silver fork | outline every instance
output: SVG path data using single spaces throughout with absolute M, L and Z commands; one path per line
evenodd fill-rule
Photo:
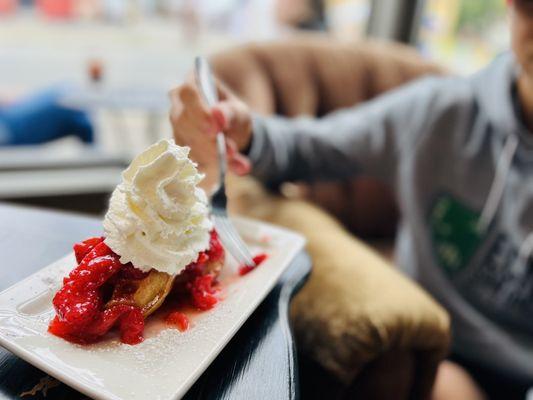
M 227 169 L 226 141 L 223 133 L 219 131 L 216 135 L 216 143 L 218 156 L 219 170 L 219 179 L 218 187 L 211 197 L 211 208 L 213 219 L 222 243 L 239 264 L 254 267 L 256 266 L 252 256 L 246 245 L 235 228 L 228 216 L 227 209 L 227 200 L 225 188 L 225 180 Z M 214 106 L 218 101 L 218 95 L 209 63 L 204 57 L 195 57 L 195 75 L 196 81 L 202 95 L 208 106 Z

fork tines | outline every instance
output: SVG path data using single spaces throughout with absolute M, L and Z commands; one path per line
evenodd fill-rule
M 240 265 L 255 267 L 255 263 L 251 254 L 230 220 L 227 215 L 223 215 L 214 213 L 213 218 L 215 224 L 220 238 L 223 244 Z

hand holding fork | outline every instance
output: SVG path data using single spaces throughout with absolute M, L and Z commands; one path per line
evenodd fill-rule
M 195 72 L 196 84 L 185 83 L 170 93 L 172 103 L 171 120 L 175 139 L 178 144 L 191 146 L 191 157 L 200 164 L 200 168 L 214 179 L 214 170 L 218 169 L 217 188 L 211 199 L 213 219 L 222 242 L 228 251 L 240 264 L 254 266 L 253 258 L 228 217 L 227 210 L 227 199 L 225 193 L 225 175 L 227 168 L 241 175 L 247 173 L 250 168 L 249 160 L 238 151 L 247 147 L 251 139 L 251 115 L 246 105 L 220 84 L 217 91 L 209 65 L 205 59 L 198 57 L 195 63 Z

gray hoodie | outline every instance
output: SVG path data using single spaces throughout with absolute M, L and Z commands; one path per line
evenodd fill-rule
M 441 302 L 452 315 L 453 351 L 465 358 L 519 379 L 533 382 L 533 234 L 533 136 L 521 123 L 515 100 L 516 65 L 511 54 L 505 54 L 494 61 L 488 68 L 469 78 L 449 77 L 430 77 L 405 86 L 363 105 L 337 112 L 320 119 L 302 118 L 254 117 L 254 133 L 249 155 L 253 164 L 253 174 L 265 183 L 274 184 L 284 181 L 305 181 L 346 178 L 358 174 L 374 176 L 390 184 L 396 191 L 402 212 L 397 244 L 397 263 Z

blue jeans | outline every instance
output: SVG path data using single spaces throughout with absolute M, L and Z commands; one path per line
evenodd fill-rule
M 45 90 L 15 103 L 0 108 L 0 146 L 7 145 L 41 144 L 52 140 L 71 135 L 77 136 L 85 143 L 93 143 L 94 135 L 93 126 L 86 112 L 64 107 L 59 104 L 59 99 L 67 88 L 58 86 Z

